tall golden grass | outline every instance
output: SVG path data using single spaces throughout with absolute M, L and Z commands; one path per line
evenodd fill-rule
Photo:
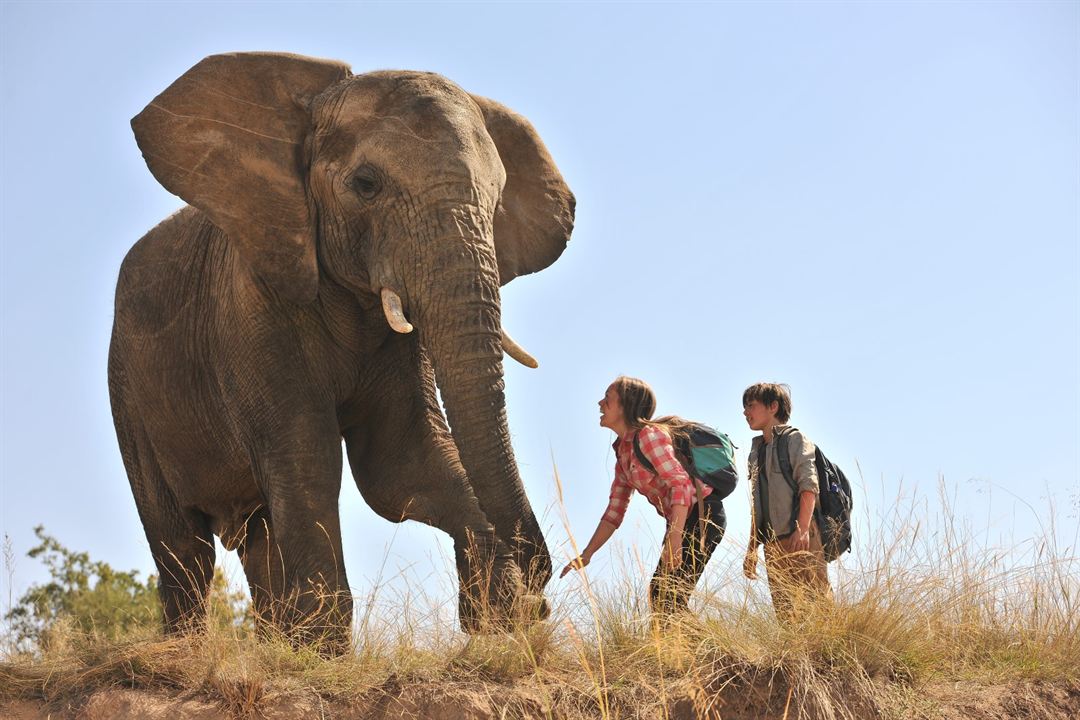
M 902 713 L 920 703 L 919 688 L 939 682 L 1018 683 L 1033 681 L 1077 687 L 1080 680 L 1080 571 L 1073 546 L 1060 548 L 1052 524 L 1039 539 L 1010 548 L 994 548 L 956 519 L 945 491 L 933 502 L 913 496 L 896 502 L 884 516 L 858 523 L 856 550 L 831 568 L 835 601 L 811 604 L 796 625 L 781 625 L 773 616 L 764 577 L 752 585 L 740 577 L 745 538 L 726 537 L 693 601 L 694 613 L 660 627 L 650 621 L 644 595 L 650 572 L 633 548 L 613 555 L 623 560 L 614 583 L 594 584 L 586 572 L 552 583 L 547 592 L 555 613 L 547 622 L 506 632 L 469 637 L 459 632 L 453 604 L 406 576 L 378 583 L 357 604 L 353 653 L 332 660 L 278 638 L 257 639 L 244 628 L 216 625 L 198 634 L 166 638 L 150 630 L 114 643 L 71 630 L 52 634 L 57 640 L 29 655 L 6 648 L 0 663 L 0 699 L 57 699 L 113 686 L 200 691 L 242 716 L 276 695 L 307 691 L 332 701 L 363 702 L 404 683 L 449 687 L 475 681 L 527 689 L 549 717 L 668 717 L 678 702 L 690 703 L 701 718 L 724 706 L 725 717 L 760 716 L 854 718 Z

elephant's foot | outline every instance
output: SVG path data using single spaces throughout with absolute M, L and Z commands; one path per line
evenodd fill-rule
M 553 570 L 550 557 L 545 548 L 541 550 L 535 545 L 527 541 L 522 541 L 515 553 L 515 558 L 522 572 L 523 580 L 530 593 L 542 596 L 544 589 L 552 577 Z
M 474 599 L 463 593 L 459 599 L 459 620 L 462 631 L 470 635 L 483 635 L 502 634 L 525 630 L 549 618 L 550 614 L 550 607 L 544 597 L 525 593 L 518 594 L 510 605 L 497 608 L 478 606 Z
M 464 552 L 458 551 L 458 565 L 461 588 L 459 594 L 459 619 L 462 630 L 472 635 L 503 633 L 532 625 L 550 616 L 550 609 L 542 594 L 531 592 L 514 556 L 503 543 L 490 536 L 469 535 L 469 543 Z
M 285 598 L 271 604 L 268 618 L 264 612 L 259 622 L 264 636 L 279 633 L 296 648 L 311 647 L 324 657 L 339 657 L 351 651 L 352 596 L 347 590 L 332 590 L 319 583 L 310 583 L 310 588 L 302 592 L 294 592 Z

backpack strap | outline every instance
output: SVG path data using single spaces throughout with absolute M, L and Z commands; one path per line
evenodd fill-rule
M 640 447 L 639 436 L 640 430 L 635 432 L 632 442 L 634 453 L 640 463 L 653 474 L 657 474 L 656 469 L 644 454 Z
M 701 544 L 702 552 L 704 552 L 705 533 L 704 532 L 705 513 L 702 488 L 703 483 L 688 472 L 688 475 L 697 498 L 697 503 L 699 518 L 699 522 L 701 526 Z M 639 462 L 653 474 L 658 475 L 657 471 L 641 449 L 638 434 L 641 431 L 637 431 L 634 435 L 632 442 L 634 453 Z M 674 440 L 673 445 L 674 450 Z
M 791 487 L 793 491 L 798 492 L 798 487 L 795 481 L 790 457 L 788 447 L 788 434 L 791 429 L 786 429 L 782 431 L 775 433 L 775 450 L 782 473 L 785 479 Z
M 766 447 L 763 442 L 758 450 L 757 459 L 756 487 L 760 501 L 761 516 L 756 526 L 758 541 L 763 543 L 772 539 L 773 532 L 769 507 L 769 495 L 768 480 L 766 468 Z

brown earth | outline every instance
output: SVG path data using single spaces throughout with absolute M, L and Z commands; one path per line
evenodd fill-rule
M 288 720 L 308 718 L 351 720 L 500 720 L 532 718 L 598 718 L 604 715 L 596 697 L 586 692 L 524 684 L 509 686 L 478 682 L 443 685 L 420 684 L 407 686 L 393 680 L 361 701 L 327 700 L 313 693 L 274 693 L 255 687 L 234 691 L 226 703 L 195 692 L 175 694 L 118 688 L 100 690 L 87 697 L 57 701 L 24 701 L 0 703 L 0 717 L 14 720 L 208 720 L 240 718 L 257 720 Z M 984 685 L 969 683 L 941 683 L 891 690 L 883 688 L 882 697 L 892 696 L 887 708 L 863 700 L 860 706 L 842 708 L 850 718 L 911 718 L 921 720 L 1003 720 L 1010 717 L 1037 720 L 1074 720 L 1080 717 L 1080 686 L 1027 683 Z M 813 719 L 835 717 L 828 709 L 817 708 L 812 698 L 801 699 L 775 677 L 752 684 L 731 683 L 710 694 L 697 687 L 671 688 L 667 702 L 646 701 L 637 704 L 612 696 L 607 714 L 614 718 L 689 720 Z

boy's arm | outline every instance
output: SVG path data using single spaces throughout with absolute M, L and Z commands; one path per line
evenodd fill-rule
M 814 492 L 803 490 L 798 497 L 800 505 L 795 530 L 789 542 L 789 550 L 794 552 L 809 551 L 809 531 L 817 496 Z
M 758 559 L 757 554 L 758 541 L 757 537 L 756 520 L 756 510 L 754 496 L 757 479 L 750 461 L 748 457 L 747 466 L 747 476 L 750 480 L 750 486 L 751 510 L 750 517 L 751 521 L 750 532 L 746 554 L 744 560 L 744 576 L 752 580 L 757 578 L 756 568 Z
M 788 543 L 788 549 L 794 552 L 809 551 L 809 532 L 819 489 L 815 459 L 816 451 L 815 445 L 799 433 L 796 441 L 789 444 L 790 450 L 794 456 L 792 460 L 794 478 L 799 491 L 799 509 L 796 522 L 797 526 Z
M 751 501 L 750 524 L 750 533 L 748 541 L 747 553 L 755 553 L 759 544 L 758 539 L 758 535 L 756 525 L 756 505 L 754 497 L 755 488 L 752 483 L 751 488 Z
M 758 544 L 757 539 L 756 527 L 752 511 L 751 518 L 750 538 L 744 561 L 744 576 L 751 580 L 756 579 L 757 575 L 756 569 L 758 560 L 757 548 Z

